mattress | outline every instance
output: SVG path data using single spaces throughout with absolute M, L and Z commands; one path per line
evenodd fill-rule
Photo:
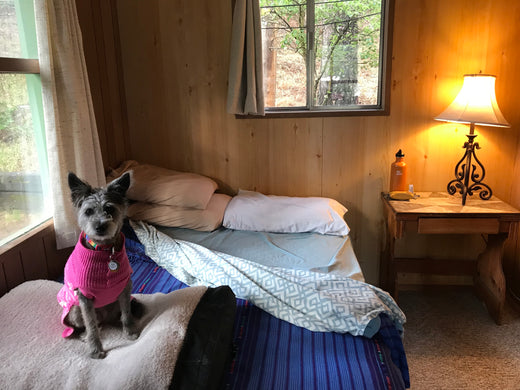
M 317 272 L 330 273 L 349 277 L 361 281 L 365 281 L 362 272 L 352 246 L 350 236 L 341 236 L 325 235 L 317 233 L 271 233 L 251 231 L 243 231 L 228 229 L 222 227 L 212 232 L 205 232 L 184 228 L 156 227 L 162 232 L 173 238 L 192 242 L 203 246 L 209 249 L 252 261 L 271 267 L 282 267 L 295 269 L 310 270 Z
M 274 317 L 243 299 L 237 299 L 237 309 L 235 318 L 233 339 L 234 357 L 220 385 L 222 389 L 398 389 L 409 388 L 409 378 L 407 362 L 400 334 L 390 319 L 385 314 L 380 315 L 381 323 L 379 330 L 372 338 L 329 332 L 313 332 Z M 133 269 L 134 293 L 145 293 L 166 292 L 187 287 L 146 255 L 144 248 L 132 231 L 127 229 L 127 253 Z M 220 230 L 217 234 L 198 235 L 206 239 L 210 236 L 213 242 L 224 241 L 228 251 L 233 249 L 232 241 L 225 242 L 231 237 L 248 237 Z M 240 241 L 239 250 L 244 251 L 244 244 Z M 181 230 L 181 234 L 192 234 Z

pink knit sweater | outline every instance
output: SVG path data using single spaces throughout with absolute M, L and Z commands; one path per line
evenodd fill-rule
M 79 298 L 75 290 L 79 289 L 84 296 L 94 300 L 94 306 L 97 308 L 115 302 L 129 281 L 132 270 L 126 252 L 124 244 L 125 240 L 124 236 L 121 232 L 123 241 L 123 246 L 121 251 L 112 253 L 110 250 L 94 250 L 86 248 L 82 243 L 82 236 L 81 234 L 74 249 L 65 266 L 64 275 L 64 285 L 58 293 L 57 298 L 59 303 L 63 308 L 63 312 L 61 318 L 61 322 L 67 327 L 62 334 L 63 337 L 69 337 L 73 332 L 73 328 L 68 327 L 64 321 L 66 316 L 74 305 L 79 305 Z M 118 265 L 117 270 L 113 271 L 109 269 L 109 264 L 111 260 L 116 261 Z

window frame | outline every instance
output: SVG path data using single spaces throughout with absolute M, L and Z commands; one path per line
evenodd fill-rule
M 351 109 L 347 108 L 341 108 L 335 109 L 323 108 L 303 109 L 300 107 L 293 108 L 289 107 L 279 108 L 265 107 L 265 116 L 253 115 L 234 115 L 238 119 L 253 119 L 288 118 L 323 117 L 362 116 L 385 116 L 390 114 L 391 64 L 392 66 L 392 45 L 394 14 L 395 0 L 381 0 L 385 3 L 381 10 L 383 14 L 381 20 L 382 25 L 381 48 L 381 60 L 379 65 L 379 69 L 381 80 L 379 95 L 379 104 L 376 106 L 372 105 L 364 107 L 360 106 Z
M 37 59 L 14 58 L 10 57 L 0 57 L 0 73 L 13 74 L 40 74 L 39 60 Z
M 0 74 L 21 74 L 27 76 L 26 80 L 29 97 L 29 105 L 35 105 L 35 111 L 32 110 L 34 133 L 38 157 L 40 164 L 40 175 L 42 182 L 43 197 L 50 201 L 50 188 L 47 159 L 46 130 L 43 121 L 43 106 L 41 89 L 40 70 L 39 58 L 33 58 L 37 56 L 37 50 L 36 41 L 31 40 L 27 40 L 26 31 L 20 31 L 22 44 L 26 45 L 24 49 L 26 53 L 22 53 L 22 57 L 11 57 L 0 56 Z M 4 251 L 4 248 L 10 248 L 16 243 L 29 237 L 43 225 L 47 226 L 52 219 L 52 214 L 50 216 L 36 222 L 30 223 L 11 236 L 1 240 L 0 250 Z M 23 2 L 19 0 L 15 4 L 17 8 L 19 23 L 24 24 L 24 28 L 35 29 L 35 21 L 33 4 Z M 32 58 L 27 58 L 23 57 L 25 55 Z

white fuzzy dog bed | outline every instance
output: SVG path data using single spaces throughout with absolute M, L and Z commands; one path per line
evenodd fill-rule
M 168 388 L 171 382 L 176 360 L 182 345 L 190 317 L 207 287 L 190 287 L 167 294 L 133 295 L 146 305 L 145 315 L 138 322 L 141 333 L 137 340 L 131 341 L 125 338 L 120 328 L 110 327 L 103 328 L 101 334 L 103 346 L 108 352 L 105 359 L 99 360 L 89 358 L 87 345 L 78 338 L 62 339 L 63 326 L 60 322 L 61 309 L 55 297 L 62 284 L 53 281 L 39 280 L 24 283 L 12 290 L 0 299 L 0 389 L 11 389 L 45 388 L 52 389 L 153 389 Z

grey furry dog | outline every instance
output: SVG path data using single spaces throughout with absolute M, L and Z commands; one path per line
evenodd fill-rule
M 68 180 L 72 202 L 76 210 L 78 224 L 82 232 L 74 249 L 65 266 L 64 285 L 58 294 L 58 301 L 63 308 L 62 322 L 66 327 L 63 337 L 84 332 L 83 339 L 87 342 L 91 358 L 103 359 L 106 355 L 101 342 L 99 325 L 105 323 L 121 324 L 125 335 L 130 339 L 137 339 L 139 334 L 134 317 L 142 316 L 144 306 L 131 297 L 132 283 L 130 276 L 132 271 L 124 245 L 125 237 L 121 231 L 128 206 L 126 193 L 131 183 L 131 174 L 127 172 L 107 185 L 106 188 L 94 188 L 80 179 L 73 173 L 69 173 Z

